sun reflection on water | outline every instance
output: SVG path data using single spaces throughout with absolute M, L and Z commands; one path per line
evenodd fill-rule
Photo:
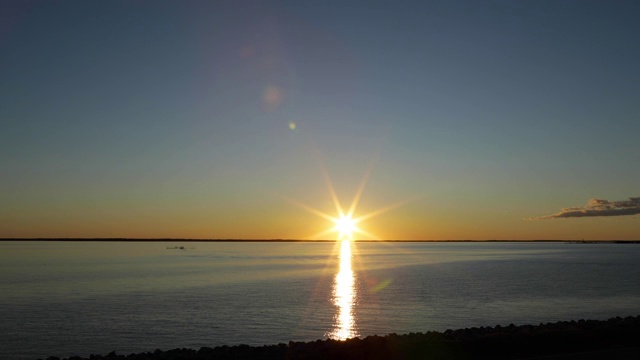
M 334 323 L 332 331 L 327 334 L 328 338 L 343 340 L 358 336 L 356 329 L 356 322 L 354 308 L 356 295 L 355 280 L 355 275 L 352 269 L 351 262 L 352 255 L 351 250 L 351 241 L 343 240 L 339 256 L 340 260 L 340 265 L 339 272 L 336 274 L 333 291 L 333 302 L 337 308 L 337 312 L 334 318 Z

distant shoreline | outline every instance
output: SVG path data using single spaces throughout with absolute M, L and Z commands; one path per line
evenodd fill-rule
M 327 243 L 338 242 L 343 240 L 309 240 L 287 239 L 192 239 L 170 238 L 160 238 L 156 239 L 146 238 L 0 238 L 0 242 L 16 241 L 33 242 L 131 242 L 272 242 L 296 242 Z M 640 240 L 352 240 L 353 242 L 360 243 L 385 242 L 398 243 L 482 243 L 490 242 L 519 243 L 561 243 L 584 244 L 601 244 L 605 243 L 626 244 L 640 244 Z

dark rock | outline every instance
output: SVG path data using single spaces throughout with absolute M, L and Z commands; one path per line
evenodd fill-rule
M 527 325 L 502 327 L 498 325 L 494 328 L 489 327 L 469 328 L 439 332 L 413 333 L 400 335 L 393 333 L 386 336 L 375 335 L 362 338 L 353 338 L 342 341 L 328 339 L 312 341 L 307 343 L 291 341 L 287 344 L 269 345 L 254 347 L 244 344 L 234 346 L 202 347 L 198 351 L 184 348 L 165 351 L 158 349 L 151 353 L 131 354 L 125 358 L 131 360 L 166 360 L 261 359 L 265 360 L 328 359 L 474 359 L 505 359 L 535 357 L 560 356 L 564 354 L 586 354 L 593 358 L 599 358 L 589 353 L 614 350 L 619 353 L 632 355 L 638 353 L 637 340 L 640 336 L 640 316 L 636 317 L 614 318 L 604 321 L 583 320 L 541 324 L 537 326 Z M 111 351 L 105 358 L 98 355 L 91 355 L 90 360 L 107 360 L 126 359 Z M 66 360 L 86 360 L 75 356 Z M 46 360 L 61 360 L 56 357 L 50 357 Z

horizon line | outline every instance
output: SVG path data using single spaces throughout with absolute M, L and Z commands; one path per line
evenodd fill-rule
M 319 242 L 324 243 L 345 241 L 341 240 L 322 239 L 318 240 L 292 239 L 242 239 L 234 238 L 224 239 L 180 238 L 112 238 L 108 237 L 104 238 L 63 238 L 0 238 L 0 242 L 13 241 L 49 241 L 53 242 L 57 241 L 61 242 L 66 241 L 83 242 Z M 443 239 L 430 239 L 412 240 L 406 239 L 384 240 L 369 240 L 365 239 L 361 240 L 347 240 L 353 242 L 361 242 L 365 243 L 372 242 L 553 242 L 576 243 L 640 243 L 640 240 L 622 240 L 618 239 L 598 240 L 574 239 L 510 239 L 506 240 L 502 239 L 488 239 L 484 240 L 462 239 L 445 240 Z

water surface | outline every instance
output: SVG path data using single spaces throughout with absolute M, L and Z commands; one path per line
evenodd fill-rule
M 640 246 L 619 244 L 504 243 L 273 243 L 60 242 L 0 242 L 0 353 L 2 359 L 101 354 L 115 350 L 122 354 L 160 349 L 242 344 L 258 345 L 378 334 L 420 332 L 460 327 L 526 324 L 585 318 L 596 319 L 640 314 Z M 184 250 L 166 248 L 184 245 Z

